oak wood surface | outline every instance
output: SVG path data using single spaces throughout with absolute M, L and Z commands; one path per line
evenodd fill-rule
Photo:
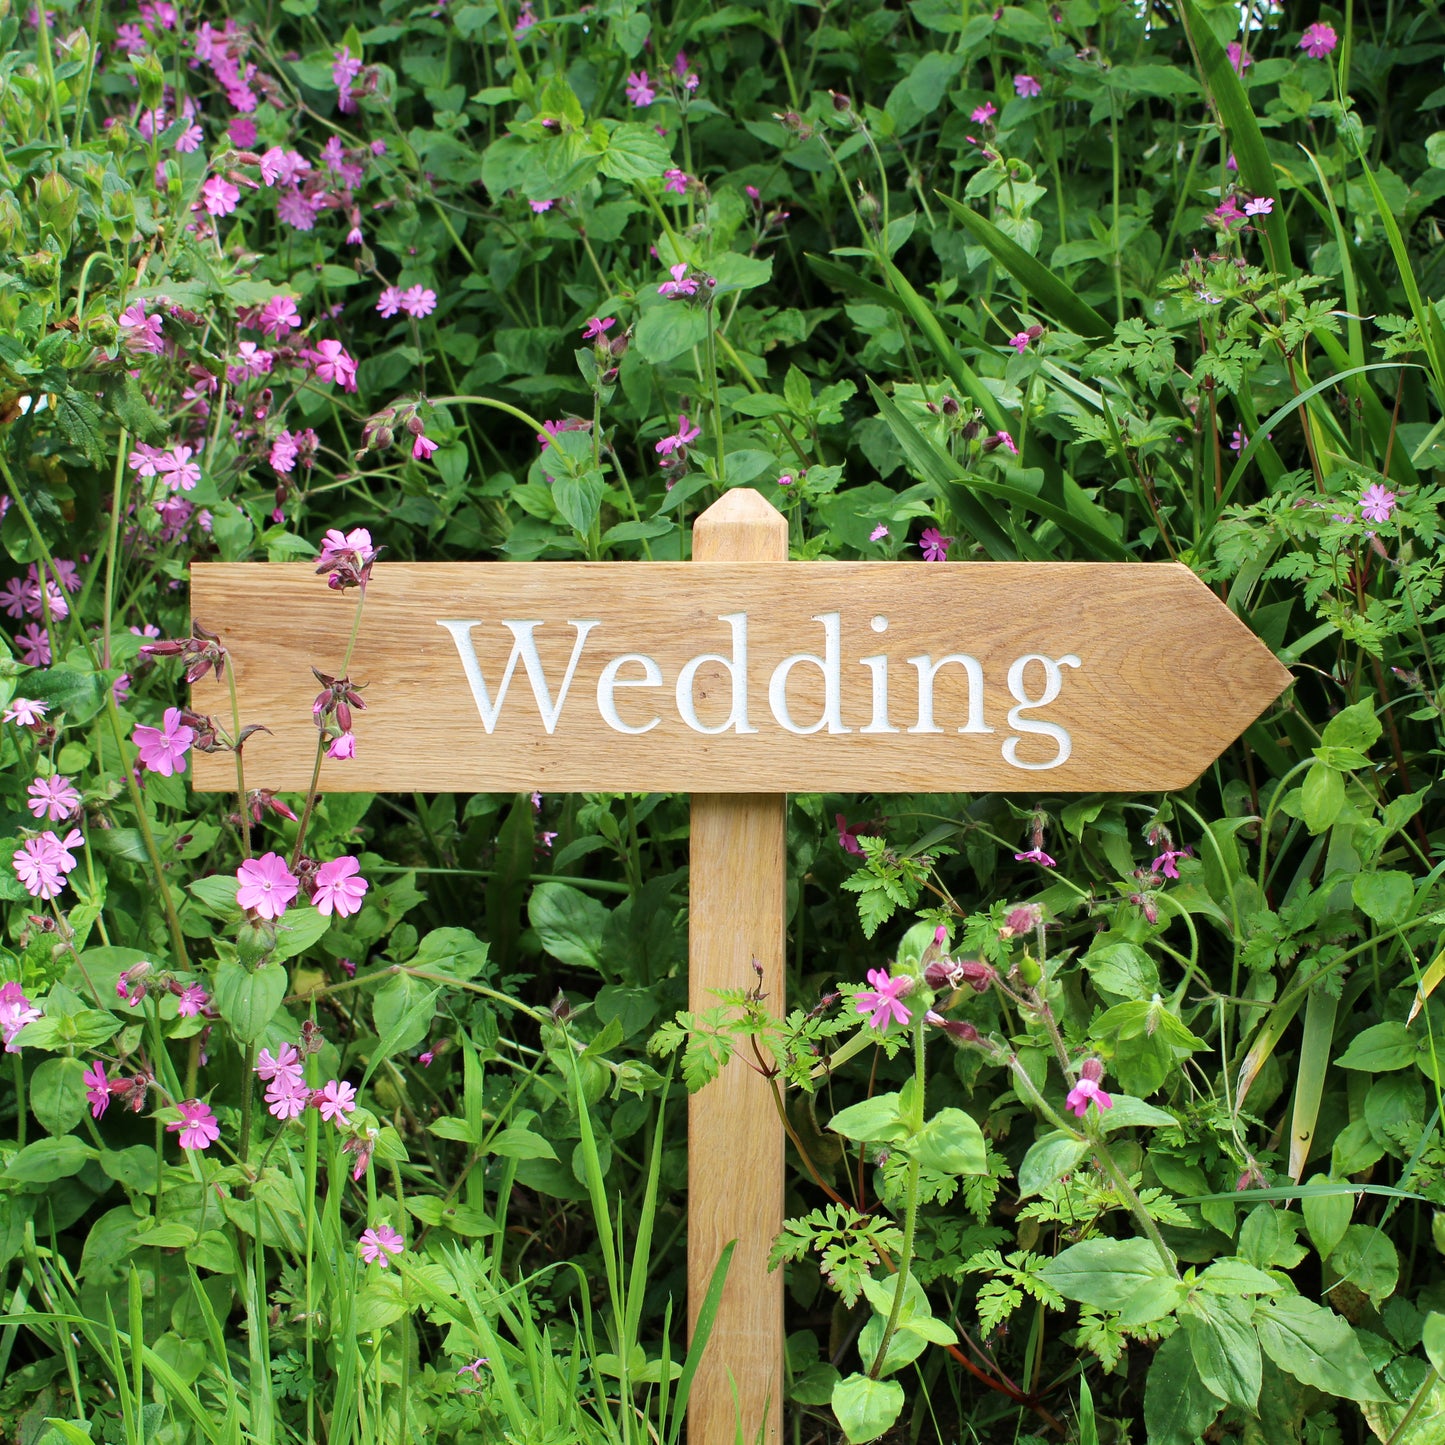
M 366 687 L 367 709 L 355 715 L 356 759 L 322 766 L 323 791 L 1049 791 L 1153 791 L 1187 786 L 1291 680 L 1269 651 L 1189 570 L 1176 564 L 717 562 L 708 563 L 379 563 L 369 587 L 350 674 Z M 193 615 L 231 648 L 244 722 L 267 726 L 246 745 L 247 784 L 300 792 L 309 785 L 315 753 L 312 665 L 332 673 L 343 655 L 357 593 L 331 592 L 309 564 L 198 564 L 192 568 Z M 515 642 L 503 621 L 534 620 L 537 657 L 555 699 L 579 634 L 568 622 L 592 620 L 554 734 L 546 733 L 529 678 L 519 661 L 490 736 L 465 675 L 458 643 L 438 619 L 478 622 L 467 634 L 493 700 Z M 675 684 L 688 660 L 702 653 L 733 657 L 734 627 L 720 618 L 747 615 L 747 733 L 693 731 L 680 715 Z M 839 732 L 787 732 L 770 705 L 769 679 L 785 656 L 827 657 L 826 625 L 814 618 L 838 616 Z M 1004 750 L 1013 736 L 1017 759 L 1048 762 L 1058 751 L 1048 739 L 1010 727 L 1009 667 L 1027 654 L 1079 658 L 1079 667 L 1061 667 L 1057 700 L 1020 716 L 1063 725 L 1073 748 L 1063 765 L 1036 772 L 1010 765 Z M 920 671 L 909 658 L 976 658 L 982 677 L 980 723 L 992 731 L 959 733 L 969 716 L 970 684 L 964 664 L 945 663 L 934 676 L 936 733 L 918 732 Z M 798 727 L 821 721 L 827 699 L 824 667 L 804 660 L 787 674 L 786 709 Z M 702 727 L 727 720 L 735 686 L 726 665 L 714 660 L 698 667 L 691 695 Z M 610 660 L 627 652 L 654 658 L 662 684 L 646 687 L 642 662 L 624 663 L 612 695 L 620 722 L 652 730 L 631 736 L 606 726 L 599 708 L 599 679 Z M 195 757 L 195 786 L 221 791 L 234 785 L 233 761 L 221 753 Z M 873 733 L 876 671 L 862 659 L 887 656 L 889 733 Z M 196 709 L 230 718 L 225 687 L 208 678 L 193 689 Z M 1027 696 L 1041 696 L 1043 665 L 1034 661 L 1023 674 Z
M 729 1240 L 738 1240 L 710 1341 L 693 1384 L 688 1413 L 688 1440 L 703 1445 L 731 1445 L 739 1421 L 744 1441 L 776 1445 L 780 1438 L 783 1352 L 783 1271 L 767 1271 L 768 1254 L 784 1215 L 784 1139 L 768 1083 L 744 1058 L 734 1058 L 717 1079 L 689 1098 L 688 1195 L 688 1316 L 690 1333 L 718 1258 Z M 785 895 L 786 891 L 785 801 L 782 796 L 694 792 L 691 805 L 689 1009 L 715 1007 L 714 989 L 760 988 L 771 1011 L 784 1014 Z M 787 558 L 787 526 L 781 514 L 755 492 L 731 491 L 700 516 L 694 528 L 694 567 Z

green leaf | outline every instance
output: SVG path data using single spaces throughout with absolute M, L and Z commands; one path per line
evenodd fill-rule
M 1321 734 L 1321 746 L 1326 747 L 1348 749 L 1365 754 L 1381 735 L 1382 726 L 1370 700 L 1366 699 L 1339 711 L 1324 727 Z
M 1349 1193 L 1317 1193 L 1307 1192 L 1302 1195 L 1302 1211 L 1307 1231 L 1322 1259 L 1328 1258 L 1345 1234 L 1355 1206 L 1355 1196 Z M 1317 1175 L 1309 1184 L 1333 1182 Z
M 239 918 L 240 911 L 235 901 L 239 885 L 238 880 L 233 874 L 216 874 L 196 879 L 187 885 L 187 890 L 213 915 L 225 921 L 232 922 Z
M 36 1067 L 29 1081 L 29 1100 L 31 1111 L 50 1135 L 67 1135 L 81 1121 L 87 1106 L 84 1076 L 87 1066 L 80 1058 L 60 1057 L 46 1060 Z
M 602 172 L 613 179 L 628 183 L 656 181 L 671 164 L 671 152 L 663 138 L 658 135 L 652 126 L 640 123 L 622 123 L 611 132 L 600 162 Z
M 565 965 L 597 971 L 602 969 L 602 940 L 608 916 L 608 910 L 593 897 L 570 885 L 556 882 L 543 882 L 533 889 L 528 904 L 529 919 L 547 953 Z
M 1343 779 L 1340 774 L 1319 760 L 1311 764 L 1302 786 L 1302 799 L 1303 817 L 1311 834 L 1319 834 L 1332 826 L 1344 806 L 1345 794 Z
M 849 1445 L 859 1445 L 876 1440 L 892 1426 L 903 1410 L 905 1395 L 902 1385 L 895 1380 L 873 1380 L 858 1372 L 839 1381 L 832 1391 L 831 1405 Z
M 1211 1296 L 1200 1293 L 1194 1296 L 1180 1313 L 1196 1370 L 1205 1386 L 1222 1400 L 1237 1405 L 1251 1413 L 1256 1411 L 1262 1379 L 1262 1363 L 1259 1341 L 1252 1324 L 1250 1306 L 1245 1299 Z
M 1408 873 L 1397 871 L 1357 874 L 1351 882 L 1351 896 L 1357 907 L 1376 923 L 1387 927 L 1399 925 L 1407 916 L 1414 898 L 1414 881 Z
M 1173 1276 L 1148 1240 L 1136 1238 L 1124 1240 L 1093 1239 L 1071 1246 L 1039 1269 L 1040 1277 L 1067 1298 L 1101 1309 L 1120 1309 L 1129 1303 L 1136 1292 L 1157 1281 L 1174 1282 Z
M 1273 1301 L 1259 1301 L 1254 1316 L 1260 1343 L 1267 1356 L 1283 1371 L 1323 1392 L 1356 1401 L 1388 1401 L 1389 1397 L 1381 1389 L 1350 1325 L 1334 1312 L 1296 1295 Z
M 654 305 L 644 310 L 634 329 L 633 345 L 643 360 L 658 365 L 672 360 L 702 343 L 707 337 L 707 318 L 704 311 L 681 300 L 673 300 Z
M 23 1148 L 10 1161 L 2 1177 L 8 1182 L 25 1184 L 48 1183 L 74 1175 L 89 1161 L 98 1157 L 99 1151 L 73 1134 L 36 1141 Z
M 499 1132 L 488 1144 L 488 1152 L 497 1156 L 518 1159 L 557 1159 L 557 1155 L 551 1143 L 541 1135 L 524 1127 L 513 1125 Z
M 870 1098 L 848 1107 L 833 1115 L 827 1127 L 856 1142 L 895 1142 L 904 1138 L 908 1129 L 900 1113 L 900 1096 L 896 1093 L 884 1093 Z
M 1069 329 L 1087 338 L 1104 338 L 1113 335 L 1113 325 L 1074 292 L 1057 274 L 1015 243 L 988 220 L 946 194 L 935 192 L 947 209 L 1018 283 L 1034 303 Z
M 460 981 L 470 980 L 483 970 L 488 960 L 489 946 L 468 929 L 455 927 L 443 927 L 432 930 L 424 936 L 409 966 L 429 972 L 445 974 Z
M 1340 1067 L 1374 1073 L 1391 1071 L 1408 1067 L 1415 1060 L 1418 1045 L 1403 1022 L 1393 1021 L 1372 1026 L 1357 1035 L 1345 1052 L 1334 1061 Z
M 1150 1367 L 1145 1389 L 1144 1408 L 1145 1428 L 1150 1445 L 1193 1445 L 1215 1419 L 1222 1403 L 1203 1383 L 1194 1364 L 1191 1347 L 1182 1329 L 1166 1339 L 1156 1352 Z
M 1089 1141 L 1060 1131 L 1054 1131 L 1033 1142 L 1026 1154 L 1018 1170 L 1018 1185 L 1020 1196 L 1025 1198 L 1042 1192 L 1073 1171 L 1090 1150 Z
M 217 1010 L 240 1042 L 250 1044 L 260 1038 L 285 997 L 288 984 L 287 970 L 275 963 L 249 971 L 235 960 L 225 959 L 217 966 L 214 977 L 213 996 Z
M 373 1020 L 380 1042 L 368 1065 L 368 1073 L 383 1060 L 407 1052 L 427 1037 L 436 1008 L 436 999 L 442 990 L 404 973 L 399 973 L 382 986 L 374 996 L 372 1007 Z
M 947 1107 L 938 1112 L 909 1144 L 909 1151 L 924 1167 L 941 1173 L 955 1175 L 977 1175 L 987 1173 L 986 1152 L 982 1132 L 977 1122 L 962 1109 Z
M 1399 1283 L 1400 1261 L 1395 1246 L 1377 1226 L 1358 1224 L 1349 1227 L 1329 1258 L 1330 1268 L 1367 1295 L 1377 1308 L 1381 1308 Z
M 332 917 L 312 907 L 298 907 L 292 906 L 275 924 L 275 940 L 271 954 L 272 960 L 277 962 L 299 955 L 322 938 L 331 926 Z
M 1426 1317 L 1423 1328 L 1422 1341 L 1426 1354 L 1437 1373 L 1445 1373 L 1445 1315 L 1432 1310 Z
M 68 721 L 78 724 L 89 722 L 103 708 L 106 685 L 103 675 L 58 663 L 50 668 L 33 670 L 25 678 L 25 696 L 48 703 L 53 712 L 64 710 Z

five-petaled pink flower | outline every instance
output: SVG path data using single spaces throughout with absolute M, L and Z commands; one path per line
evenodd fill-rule
M 1161 873 L 1165 877 L 1177 880 L 1180 876 L 1177 867 L 1177 859 L 1184 857 L 1191 856 L 1191 848 L 1178 849 L 1167 849 L 1152 860 L 1151 871 Z
M 103 1115 L 109 1104 L 111 1096 L 103 1062 L 96 1059 L 84 1072 L 82 1078 L 86 1088 L 86 1097 L 91 1106 L 93 1118 L 98 1119 Z
M 24 1028 L 42 1017 L 41 1011 L 32 1005 L 19 984 L 12 981 L 0 986 L 0 1036 L 3 1040 L 5 1053 L 19 1053 L 21 1049 L 16 1039 Z
M 291 330 L 300 327 L 300 318 L 295 299 L 288 295 L 274 297 L 266 303 L 259 314 L 258 323 L 263 333 L 282 338 Z
M 1097 1059 L 1092 1058 L 1085 1061 L 1081 1068 L 1079 1081 L 1069 1092 L 1066 1099 L 1066 1107 L 1074 1112 L 1081 1119 L 1085 1114 L 1091 1101 L 1099 1111 L 1113 1108 L 1113 1099 L 1099 1086 L 1103 1076 L 1103 1064 Z
M 1009 340 L 1007 344 L 1014 349 L 1021 355 L 1027 350 L 1032 339 L 1026 330 L 1015 334 Z
M 913 979 L 905 974 L 891 977 L 885 970 L 868 970 L 867 979 L 874 987 L 870 990 L 862 990 L 856 994 L 854 1000 L 856 1011 L 860 1014 L 867 1014 L 870 1027 L 881 1030 L 887 1028 L 893 1020 L 904 1026 L 910 1022 L 911 1012 L 901 1001 L 912 989 Z
M 43 818 L 53 822 L 63 821 L 73 816 L 82 798 L 68 777 L 54 775 L 47 778 L 36 778 L 27 788 L 30 795 L 27 806 L 37 819 Z
M 48 899 L 56 897 L 65 887 L 65 880 L 53 846 L 48 840 L 54 835 L 48 833 L 39 838 L 26 839 L 20 848 L 12 854 L 13 866 L 18 879 L 32 896 Z
M 132 739 L 139 751 L 141 764 L 148 770 L 166 776 L 185 772 L 185 756 L 195 740 L 195 730 L 181 722 L 181 710 L 174 708 L 165 710 L 162 729 L 141 725 L 135 728 Z
M 858 841 L 858 832 L 849 825 L 844 814 L 836 813 L 835 820 L 839 845 L 846 853 L 856 856 L 864 856 L 864 851 Z
M 1238 41 L 1230 41 L 1226 47 L 1226 53 L 1232 68 L 1240 75 L 1253 64 L 1253 58 L 1242 46 Z
M 234 211 L 239 201 L 240 193 L 238 188 L 220 176 L 212 176 L 201 188 L 201 200 L 207 213 L 213 216 L 224 216 Z
M 1244 214 L 1251 217 L 1272 214 L 1274 203 L 1272 197 L 1253 197 L 1245 203 Z
M 690 178 L 685 171 L 674 167 L 665 171 L 663 175 L 665 191 L 680 194 L 686 193 Z
M 602 318 L 594 316 L 588 322 L 582 333 L 582 340 L 605 340 L 605 334 L 615 323 L 615 318 Z
M 1027 861 L 1037 863 L 1045 867 L 1055 867 L 1055 861 L 1038 846 L 1025 852 L 1021 852 L 1014 855 L 1016 861 Z
M 412 450 L 413 459 L 423 461 L 428 460 L 433 452 L 437 450 L 438 444 L 419 432 L 415 435 Z
M 925 561 L 937 562 L 946 561 L 949 550 L 955 539 L 943 536 L 938 528 L 932 527 L 924 530 L 919 541 L 919 545 Z
M 49 703 L 23 698 L 14 698 L 3 714 L 3 721 L 15 723 L 20 726 L 30 727 L 40 724 L 49 709 Z
M 1397 495 L 1380 484 L 1372 484 L 1363 494 L 1360 500 L 1362 517 L 1366 520 L 1379 523 L 1388 522 L 1397 503 Z
M 367 1263 L 379 1263 L 383 1269 L 387 1268 L 389 1263 L 388 1255 L 400 1254 L 404 1248 L 404 1239 L 388 1225 L 384 1224 L 376 1228 L 365 1230 L 360 1237 L 361 1255 Z
M 1042 86 L 1036 78 L 1025 73 L 1014 76 L 1013 83 L 1016 94 L 1022 98 L 1035 98 L 1041 94 Z
M 400 301 L 401 308 L 414 318 L 420 319 L 430 314 L 436 308 L 437 298 L 436 293 L 429 288 L 417 284 L 408 288 L 401 294 Z
M 356 858 L 348 855 L 331 860 L 321 865 L 315 875 L 316 891 L 314 897 L 315 906 L 322 915 L 329 915 L 334 911 L 336 915 L 343 918 L 359 911 L 369 886 L 366 880 L 359 876 L 360 865 Z
M 334 760 L 352 760 L 355 756 L 355 742 L 354 735 L 346 730 L 333 740 L 327 749 L 326 756 Z
M 355 1099 L 356 1093 L 355 1087 L 346 1081 L 331 1080 L 312 1096 L 312 1101 L 326 1121 L 344 1124 L 356 1107 Z
M 697 293 L 699 285 L 697 278 L 688 275 L 689 267 L 686 263 L 679 263 L 669 268 L 671 279 L 658 285 L 658 294 L 668 298 L 691 297 Z
M 648 73 L 645 69 L 640 72 L 630 72 L 625 86 L 625 94 L 630 103 L 636 107 L 647 107 L 655 101 L 655 91 L 652 87 Z
M 991 101 L 987 101 L 982 105 L 976 108 L 970 114 L 970 119 L 979 124 L 987 124 L 998 111 Z
M 678 428 L 676 432 L 659 440 L 655 445 L 655 451 L 664 456 L 683 451 L 700 435 L 700 428 L 690 423 L 685 413 L 678 417 Z
M 885 538 L 889 535 L 889 529 L 887 525 L 879 523 L 870 534 L 869 540 L 873 542 L 879 541 Z
M 192 984 L 183 988 L 178 996 L 177 1014 L 181 1017 L 198 1017 L 210 1003 L 210 995 L 200 984 Z
M 299 1052 L 290 1043 L 282 1043 L 274 1057 L 268 1049 L 260 1050 L 253 1070 L 262 1080 L 270 1081 L 279 1078 L 287 1078 L 299 1083 L 304 1075 Z
M 374 309 L 384 318 L 391 318 L 402 306 L 402 291 L 396 286 L 388 285 L 382 291 Z
M 299 881 L 290 871 L 281 855 L 271 851 L 258 858 L 245 860 L 236 871 L 238 883 L 236 902 L 241 908 L 255 911 L 260 918 L 270 920 L 281 917 L 298 893 Z
M 124 345 L 132 352 L 160 353 L 163 348 L 162 332 L 163 320 L 159 315 L 147 316 L 144 302 L 136 301 L 122 312 L 118 322 Z
M 204 1150 L 217 1140 L 220 1134 L 219 1126 L 209 1105 L 199 1100 L 188 1100 L 176 1106 L 182 1117 L 181 1121 L 167 1124 L 166 1130 L 180 1133 L 179 1145 L 185 1149 Z
M 1338 35 L 1330 24 L 1322 22 L 1316 22 L 1306 27 L 1299 42 L 1299 48 L 1305 51 L 1310 58 L 1319 59 L 1326 57 L 1335 49 L 1338 43 Z
M 356 363 L 340 342 L 333 339 L 324 339 L 318 342 L 315 349 L 304 353 L 312 363 L 315 377 L 320 381 L 333 382 L 346 391 L 356 391 Z

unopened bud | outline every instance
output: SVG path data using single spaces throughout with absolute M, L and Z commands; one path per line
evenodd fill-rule
M 950 395 L 946 395 L 941 399 L 940 408 L 945 417 L 956 417 L 960 412 L 960 403 Z
M 38 189 L 38 210 L 42 225 L 60 236 L 67 238 L 78 211 L 80 198 L 77 190 L 64 176 L 52 171 L 43 176 Z
M 850 111 L 852 107 L 851 99 L 847 94 L 830 90 L 834 110 L 841 113 Z

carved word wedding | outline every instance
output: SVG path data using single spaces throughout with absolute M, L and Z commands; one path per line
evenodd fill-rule
M 325 789 L 701 791 L 1154 790 L 1187 785 L 1289 682 L 1287 671 L 1186 568 L 1168 564 L 819 563 L 381 563 L 374 569 L 349 671 L 367 703 L 354 717 L 356 758 L 324 765 Z M 246 746 L 248 782 L 295 791 L 309 786 L 318 737 L 310 722 L 311 666 L 332 672 L 344 651 L 354 598 L 318 589 L 308 565 L 214 565 L 192 569 L 193 617 L 223 637 L 234 658 L 243 719 L 269 727 Z M 228 787 L 235 773 L 224 757 L 196 757 L 197 786 Z M 196 709 L 229 715 L 224 689 L 203 683 L 194 692 Z

